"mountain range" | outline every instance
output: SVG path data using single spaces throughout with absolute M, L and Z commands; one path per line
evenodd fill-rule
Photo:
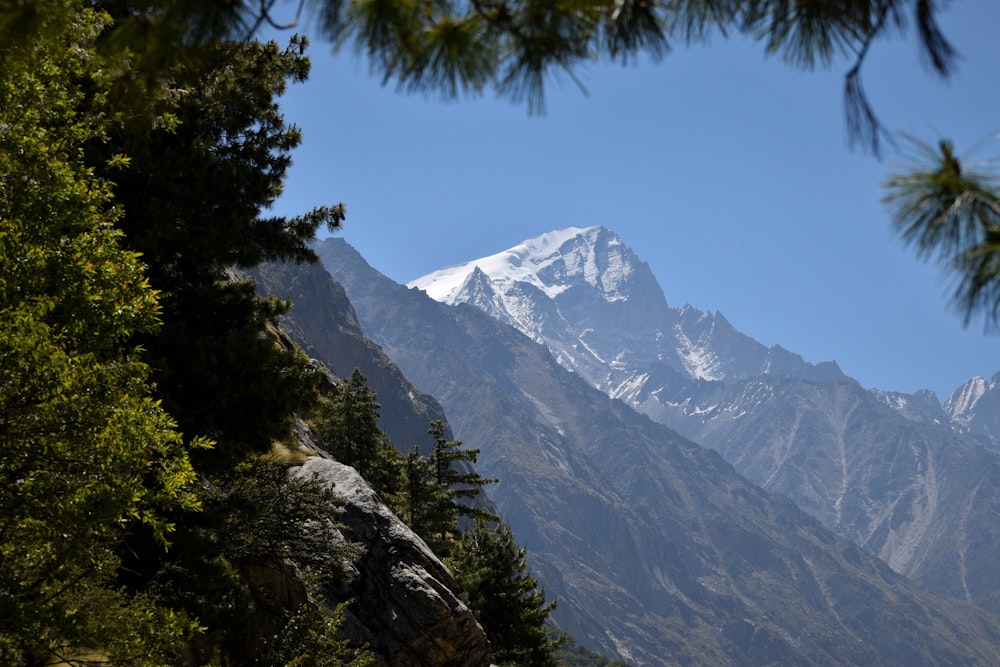
M 295 332 L 324 331 L 344 324 L 324 319 L 332 310 L 321 302 L 331 275 L 343 285 L 361 328 L 412 384 L 441 403 L 458 438 L 481 451 L 477 469 L 501 480 L 490 495 L 529 550 L 531 562 L 549 592 L 559 600 L 556 620 L 585 644 L 638 665 L 692 664 L 703 665 L 892 665 L 991 664 L 1000 650 L 1000 619 L 970 605 L 931 595 L 849 540 L 834 535 L 782 495 L 771 493 L 748 481 L 720 456 L 602 392 L 580 372 L 568 371 L 547 348 L 515 328 L 465 304 L 447 305 L 384 278 L 341 239 L 328 239 L 317 248 L 329 275 L 312 270 L 291 277 L 299 296 L 288 320 Z M 833 365 L 809 366 L 788 352 L 763 351 L 762 363 L 798 366 L 816 382 L 843 374 Z M 732 365 L 718 364 L 695 384 L 726 385 L 718 373 L 744 365 L 747 380 L 754 376 L 751 362 L 734 357 Z M 342 371 L 350 366 L 332 345 L 322 360 Z M 672 361 L 700 369 L 693 345 Z M 606 301 L 621 314 L 630 298 Z M 753 340 L 736 338 L 738 344 L 755 351 Z M 301 340 L 310 355 L 321 348 Z M 594 349 L 598 336 L 585 340 Z M 898 415 L 879 403 L 884 414 Z
M 503 252 L 431 273 L 409 284 L 446 304 L 470 304 L 546 346 L 561 364 L 599 389 L 699 443 L 719 451 L 741 473 L 768 490 L 783 493 L 832 530 L 876 554 L 896 570 L 938 594 L 961 598 L 1000 613 L 1000 564 L 990 554 L 994 538 L 1000 537 L 998 486 L 1000 469 L 995 453 L 1000 401 L 997 380 L 972 379 L 941 404 L 929 390 L 910 395 L 864 389 L 832 362 L 812 364 L 778 346 L 768 348 L 737 331 L 721 314 L 669 306 L 650 268 L 609 229 L 594 227 L 550 232 Z

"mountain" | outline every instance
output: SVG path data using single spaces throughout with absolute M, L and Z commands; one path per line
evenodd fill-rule
M 623 657 L 634 665 L 988 665 L 1000 651 L 1000 619 L 974 607 L 928 594 L 852 543 L 835 536 L 785 498 L 752 485 L 717 454 L 695 444 L 602 393 L 579 375 L 562 368 L 548 351 L 513 328 L 467 305 L 447 306 L 384 278 L 340 239 L 328 239 L 317 248 L 325 267 L 345 287 L 362 327 L 413 383 L 442 402 L 457 437 L 481 451 L 477 469 L 501 480 L 490 493 L 530 554 L 530 561 L 549 593 L 559 600 L 554 618 L 586 646 Z M 291 313 L 308 312 L 322 305 L 299 302 Z
M 988 381 L 981 377 L 974 377 L 953 392 L 944 405 L 944 410 L 954 428 L 960 432 L 976 436 L 983 436 L 996 447 L 1000 440 L 1000 374 L 996 374 Z
M 923 391 L 912 394 L 872 391 L 880 400 L 910 419 L 927 424 L 941 425 L 970 441 L 1000 452 L 1000 372 L 988 380 L 980 376 L 973 377 L 959 387 L 941 404 L 932 392 Z
M 548 233 L 495 255 L 438 271 L 409 283 L 442 303 L 471 305 L 545 345 L 562 365 L 602 391 L 699 443 L 717 450 L 745 476 L 768 490 L 785 494 L 832 530 L 862 546 L 933 592 L 963 599 L 1000 613 L 1000 562 L 993 557 L 994 541 L 1000 534 L 1000 460 L 973 444 L 968 433 L 1000 433 L 1000 392 L 997 382 L 971 381 L 942 406 L 930 391 L 907 395 L 866 391 L 833 363 L 812 364 L 777 346 L 767 348 L 735 330 L 724 317 L 691 308 L 671 309 L 648 266 L 612 232 L 599 226 Z
M 467 303 L 516 328 L 537 341 L 544 343 L 561 363 L 612 396 L 631 402 L 638 393 L 654 394 L 658 388 L 650 385 L 651 373 L 670 376 L 670 369 L 695 380 L 732 381 L 767 373 L 788 374 L 815 380 L 849 380 L 834 363 L 813 365 L 777 346 L 769 348 L 738 332 L 720 313 L 710 314 L 687 306 L 678 310 L 669 308 L 660 286 L 647 265 L 612 232 L 600 226 L 583 229 L 572 228 L 544 234 L 498 254 L 434 272 L 409 284 L 445 304 Z
M 291 263 L 263 264 L 247 274 L 254 279 L 259 293 L 287 300 L 294 304 L 310 304 L 309 308 L 293 307 L 294 317 L 282 317 L 282 329 L 311 358 L 322 360 L 337 377 L 346 378 L 357 368 L 366 376 L 368 386 L 376 391 L 381 409 L 381 426 L 400 449 L 407 451 L 415 445 L 422 445 L 427 452 L 435 442 L 427 432 L 430 422 L 445 419 L 444 410 L 434 398 L 416 389 L 377 345 L 362 335 L 356 314 L 341 285 L 335 282 L 320 265 L 298 265 Z

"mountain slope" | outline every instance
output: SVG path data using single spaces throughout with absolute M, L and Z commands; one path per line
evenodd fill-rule
M 832 364 L 812 365 L 777 346 L 768 349 L 737 332 L 725 318 L 688 308 L 670 309 L 647 266 L 608 229 L 593 227 L 549 233 L 492 256 L 430 274 L 411 283 L 444 303 L 467 303 L 517 328 L 548 347 L 560 362 L 612 397 L 618 397 L 646 415 L 719 452 L 754 483 L 786 495 L 829 528 L 859 544 L 932 591 L 970 601 L 1000 614 L 1000 562 L 992 557 L 992 537 L 1000 533 L 1000 461 L 944 429 L 945 424 L 960 425 L 966 432 L 990 432 L 1000 417 L 1000 384 L 972 381 L 942 407 L 929 392 L 912 396 L 867 392 Z
M 562 626 L 593 648 L 613 652 L 638 665 L 897 665 L 990 664 L 1000 648 L 1000 620 L 970 606 L 933 597 L 892 572 L 882 562 L 827 531 L 785 499 L 751 485 L 716 454 L 694 444 L 610 398 L 558 365 L 543 347 L 469 306 L 447 307 L 393 283 L 373 270 L 342 240 L 329 239 L 318 248 L 325 265 L 345 287 L 365 329 L 414 383 L 438 398 L 447 411 L 457 437 L 480 450 L 479 471 L 502 479 L 491 494 L 524 543 L 548 591 L 560 600 L 555 616 Z
M 427 452 L 435 440 L 427 433 L 430 422 L 445 419 L 443 408 L 434 398 L 417 390 L 403 375 L 395 364 L 373 343 L 362 335 L 356 314 L 342 287 L 319 265 L 298 265 L 290 263 L 263 264 L 251 272 L 260 294 L 288 300 L 293 304 L 290 315 L 283 318 L 282 327 L 294 341 L 312 358 L 323 360 L 335 375 L 346 379 L 356 367 L 366 376 L 368 386 L 374 390 L 382 407 L 380 424 L 395 445 L 404 452 L 419 444 Z M 304 308 L 297 304 L 310 304 Z

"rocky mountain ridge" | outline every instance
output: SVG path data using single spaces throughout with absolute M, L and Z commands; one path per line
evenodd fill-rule
M 880 399 L 914 420 L 929 424 L 943 425 L 954 432 L 995 451 L 1000 452 L 1000 372 L 987 379 L 979 375 L 969 379 L 954 391 L 942 404 L 932 392 L 925 391 L 911 394 L 876 392 Z
M 619 655 L 636 665 L 692 664 L 697 665 L 888 665 L 989 664 L 1000 645 L 1000 621 L 969 606 L 929 596 L 847 541 L 839 540 L 782 497 L 768 494 L 748 483 L 717 455 L 654 423 L 563 369 L 544 348 L 470 306 L 447 307 L 385 279 L 337 238 L 317 248 L 327 268 L 342 281 L 363 327 L 411 380 L 442 402 L 458 438 L 481 450 L 479 471 L 502 480 L 490 493 L 531 554 L 531 561 L 549 592 L 559 598 L 558 623 L 592 648 Z M 300 302 L 291 317 L 311 317 L 316 308 Z
M 623 400 L 654 417 L 657 407 L 649 401 L 665 388 L 652 379 L 672 375 L 671 370 L 690 380 L 734 382 L 762 375 L 786 375 L 819 382 L 853 381 L 832 361 L 812 364 L 778 345 L 767 347 L 738 331 L 722 313 L 703 311 L 689 305 L 672 309 L 648 266 L 613 232 L 600 226 L 552 231 L 496 254 L 436 271 L 407 283 L 445 304 L 471 304 L 548 346 L 564 366 L 583 375 L 609 395 Z M 871 389 L 876 398 L 913 420 L 947 427 L 960 435 L 972 435 L 1000 444 L 1000 372 L 990 380 L 972 377 L 942 403 L 929 389 L 911 394 Z
M 994 534 L 1000 536 L 1000 468 L 996 457 L 975 445 L 988 443 L 1000 417 L 999 383 L 973 379 L 942 406 L 931 392 L 906 395 L 865 390 L 833 364 L 811 364 L 777 346 L 768 349 L 736 331 L 725 318 L 691 308 L 671 309 L 647 266 L 608 229 L 595 227 L 550 233 L 505 252 L 434 273 L 409 284 L 445 303 L 469 305 L 545 344 L 560 363 L 596 387 L 689 438 L 719 451 L 743 474 L 766 489 L 785 494 L 835 532 L 854 541 L 934 592 L 968 600 L 1000 613 L 1000 565 L 989 553 Z

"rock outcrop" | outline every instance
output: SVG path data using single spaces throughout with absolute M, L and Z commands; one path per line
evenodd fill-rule
M 355 645 L 367 645 L 375 656 L 378 665 L 390 667 L 472 667 L 489 665 L 491 652 L 488 640 L 469 609 L 458 599 L 455 579 L 423 541 L 388 509 L 369 485 L 353 468 L 323 457 L 312 457 L 293 470 L 293 474 L 309 477 L 316 476 L 332 488 L 344 502 L 339 521 L 346 525 L 345 538 L 364 546 L 365 552 L 352 564 L 356 575 L 339 590 L 331 602 L 352 601 L 347 610 L 343 632 Z

